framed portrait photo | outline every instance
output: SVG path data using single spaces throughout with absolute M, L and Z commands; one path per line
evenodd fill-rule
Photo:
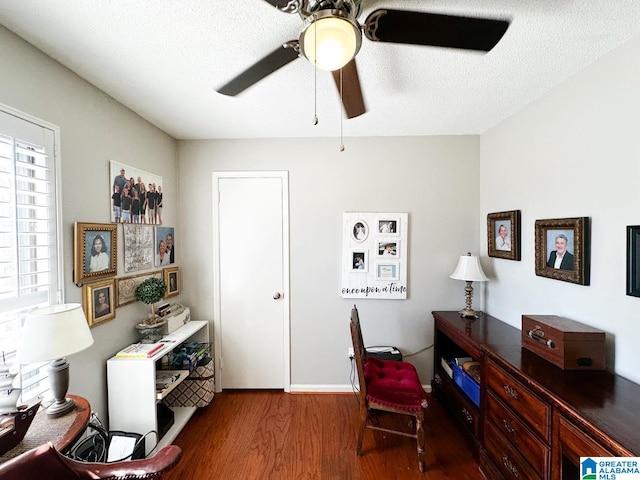
M 400 253 L 399 248 L 399 242 L 396 240 L 383 240 L 377 242 L 377 255 L 381 257 L 391 257 L 398 258 Z
M 179 271 L 179 267 L 171 267 L 165 268 L 163 270 L 164 281 L 167 287 L 164 297 L 165 298 L 171 297 L 179 294 L 180 286 Z
M 493 257 L 506 259 L 520 261 L 520 210 L 512 210 L 503 212 L 489 213 L 487 216 L 487 228 L 488 256 Z
M 354 241 L 359 242 L 364 242 L 367 238 L 369 234 L 369 229 L 367 223 L 364 221 L 359 219 L 353 224 L 352 231 L 352 237 Z
M 115 279 L 85 284 L 83 286 L 83 306 L 89 326 L 91 327 L 115 318 Z
M 73 280 L 77 285 L 87 279 L 92 280 L 103 277 L 117 275 L 117 224 L 100 224 L 75 222 L 74 227 L 74 263 Z
M 627 271 L 626 294 L 630 296 L 640 297 L 640 226 L 627 226 Z
M 541 220 L 535 220 L 535 271 L 536 275 L 582 285 L 589 285 L 590 279 L 590 226 L 588 217 Z
M 360 250 L 353 250 L 351 254 L 352 258 L 352 270 L 355 272 L 368 272 L 368 254 L 367 256 L 368 251 L 364 249 Z
M 400 222 L 398 218 L 385 217 L 378 219 L 377 224 L 377 233 L 384 235 L 399 235 L 399 230 Z

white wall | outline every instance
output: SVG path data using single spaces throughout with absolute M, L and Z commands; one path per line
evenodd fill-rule
M 508 323 L 520 327 L 522 313 L 556 314 L 594 326 L 607 332 L 608 363 L 620 374 L 638 382 L 637 351 L 640 335 L 639 298 L 626 296 L 626 226 L 640 224 L 640 212 L 638 208 L 640 171 L 640 136 L 638 132 L 640 105 L 640 36 L 589 67 L 536 102 L 481 136 L 480 170 L 481 208 L 480 220 L 482 254 L 486 256 L 486 213 L 517 209 L 522 210 L 522 262 L 491 258 L 483 262 L 492 281 L 487 286 L 487 308 L 490 313 Z M 591 217 L 591 286 L 583 286 L 535 276 L 534 223 L 536 219 L 579 217 Z
M 181 250 L 195 253 L 183 259 L 183 296 L 196 318 L 210 318 L 213 312 L 212 247 L 212 170 L 288 170 L 290 174 L 291 310 L 291 378 L 294 389 L 331 389 L 348 386 L 350 370 L 346 352 L 351 343 L 348 324 L 351 305 L 356 302 L 360 311 L 365 341 L 367 345 L 394 344 L 406 353 L 418 350 L 433 343 L 432 309 L 460 309 L 464 303 L 463 284 L 448 278 L 456 266 L 458 256 L 479 245 L 478 137 L 445 137 L 429 138 L 403 137 L 399 138 L 347 138 L 345 152 L 338 152 L 338 139 L 298 139 L 191 141 L 179 141 L 180 177 L 179 182 L 181 221 Z M 409 212 L 409 294 L 407 300 L 347 300 L 340 297 L 342 215 L 344 211 Z M 432 350 L 409 358 L 418 368 L 423 383 L 429 383 L 432 376 Z
M 163 176 L 164 208 L 165 223 L 172 226 L 176 221 L 176 145 L 173 139 L 111 98 L 0 26 L 0 102 L 60 127 L 61 133 L 63 222 L 62 229 L 64 246 L 65 302 L 82 303 L 82 289 L 72 283 L 73 255 L 73 222 L 108 223 L 110 218 L 110 187 L 109 161 L 113 160 Z M 134 326 L 148 311 L 148 305 L 137 303 L 117 309 L 115 319 L 91 329 L 95 344 L 86 351 L 70 356 L 71 378 L 69 392 L 87 398 L 102 420 L 107 421 L 106 386 L 106 360 L 123 347 L 138 339 Z M 118 274 L 124 277 L 122 231 L 119 230 Z

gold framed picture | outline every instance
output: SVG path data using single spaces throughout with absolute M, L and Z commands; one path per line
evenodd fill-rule
M 572 283 L 583 285 L 590 285 L 590 226 L 589 217 L 576 217 L 573 218 L 535 220 L 535 274 L 541 276 Z
M 512 210 L 487 214 L 487 224 L 488 256 L 512 260 L 520 261 L 520 233 L 520 210 Z
M 172 297 L 179 294 L 180 285 L 179 272 L 179 267 L 169 267 L 163 269 L 164 279 L 167 289 L 164 298 Z
M 91 327 L 115 318 L 115 278 L 98 282 L 83 284 L 83 306 L 89 326 Z
M 74 227 L 74 262 L 73 281 L 78 284 L 87 279 L 91 280 L 117 274 L 117 224 L 100 224 L 75 222 Z

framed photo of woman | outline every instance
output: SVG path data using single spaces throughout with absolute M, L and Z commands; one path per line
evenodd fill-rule
M 117 271 L 117 224 L 100 224 L 75 222 L 74 227 L 74 264 L 73 281 L 78 284 L 87 279 L 93 279 L 116 275 Z
M 83 305 L 85 313 L 89 326 L 92 327 L 98 324 L 115 318 L 115 279 L 103 281 L 83 285 Z
M 504 211 L 506 212 L 489 213 L 487 216 L 487 228 L 488 256 L 512 260 L 520 261 L 520 210 Z

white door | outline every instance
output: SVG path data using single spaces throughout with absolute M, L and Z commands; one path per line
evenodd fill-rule
M 216 357 L 216 384 L 223 389 L 236 388 L 269 388 L 289 390 L 290 381 L 289 364 L 288 241 L 288 172 L 214 172 L 214 179 L 214 236 L 217 240 L 215 247 L 217 287 L 216 315 L 214 320 Z

